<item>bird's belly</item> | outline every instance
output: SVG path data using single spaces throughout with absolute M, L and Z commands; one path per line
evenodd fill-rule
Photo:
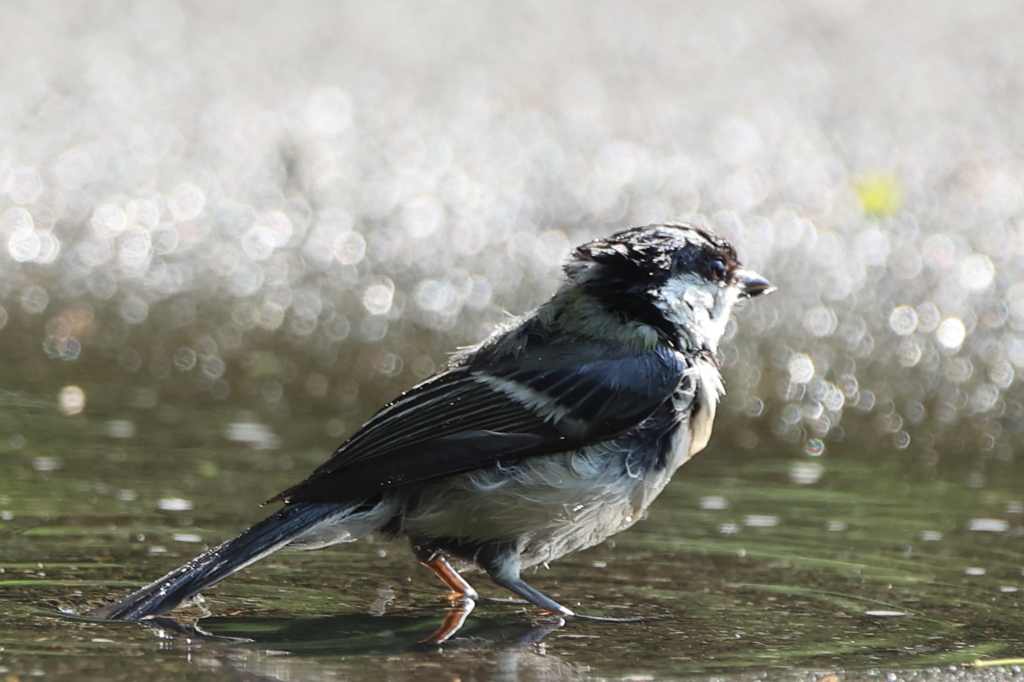
M 627 472 L 622 452 L 599 445 L 576 452 L 532 458 L 513 465 L 488 468 L 431 485 L 422 492 L 416 505 L 405 512 L 403 531 L 415 541 L 447 537 L 470 546 L 493 540 L 516 540 L 518 544 L 523 567 L 539 564 L 594 545 L 634 524 L 667 481 L 653 480 Z

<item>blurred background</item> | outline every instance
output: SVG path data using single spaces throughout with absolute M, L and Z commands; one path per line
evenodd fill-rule
M 146 581 L 212 542 L 258 518 L 254 505 L 300 478 L 387 400 L 443 366 L 449 351 L 482 340 L 498 323 L 539 303 L 556 290 L 563 260 L 573 245 L 633 225 L 674 220 L 705 225 L 732 240 L 746 265 L 772 279 L 780 291 L 739 310 L 721 354 L 727 390 L 711 446 L 650 526 L 663 538 L 682 527 L 724 543 L 730 557 L 753 533 L 786 547 L 785 527 L 804 528 L 790 566 L 816 552 L 902 556 L 919 545 L 938 547 L 927 565 L 996 581 L 974 584 L 1014 614 L 1022 554 L 1020 443 L 1024 414 L 1018 373 L 1024 368 L 1024 45 L 1024 8 L 1018 3 L 785 0 L 778 2 L 260 2 L 112 0 L 69 4 L 4 2 L 0 12 L 0 422 L 0 528 L 12 562 L 92 560 L 133 542 L 127 581 Z M 73 605 L 60 588 L 46 595 L 55 606 Z M 718 555 L 720 544 L 678 548 Z M 1000 556 L 979 566 L 979 546 Z M 82 599 L 114 597 L 96 588 Z
M 273 422 L 296 409 L 323 413 L 330 437 L 345 435 L 382 401 L 443 365 L 446 351 L 479 341 L 508 313 L 522 313 L 556 289 L 561 263 L 572 245 L 632 225 L 675 220 L 707 225 L 735 242 L 746 264 L 777 281 L 781 293 L 744 312 L 724 356 L 731 404 L 719 420 L 744 428 L 749 416 L 760 417 L 786 442 L 843 437 L 846 412 L 873 413 L 878 434 L 897 447 L 955 432 L 954 450 L 1010 458 L 1023 411 L 1012 383 L 1024 360 L 1024 287 L 1019 286 L 1022 207 L 1019 16 L 988 5 L 827 2 L 668 4 L 479 3 L 426 8 L 393 3 L 257 3 L 242 11 L 231 3 L 115 3 L 6 7 L 0 115 L 0 317 L 4 387 L 76 409 L 119 411 L 130 423 L 149 410 L 171 422 L 177 403 L 230 402 Z

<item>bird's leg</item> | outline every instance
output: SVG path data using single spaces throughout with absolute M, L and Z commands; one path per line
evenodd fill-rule
M 446 597 L 452 604 L 441 625 L 428 637 L 421 641 L 421 644 L 439 644 L 447 640 L 459 630 L 475 607 L 474 599 L 478 598 L 478 594 L 469 584 L 448 562 L 444 556 L 431 550 L 414 546 L 414 552 L 421 563 L 437 575 L 453 592 Z
M 560 605 L 525 582 L 520 575 L 519 553 L 512 544 L 506 542 L 486 544 L 476 555 L 476 562 L 484 568 L 495 583 L 518 595 L 538 607 L 555 615 L 566 617 L 575 616 L 574 612 Z
M 574 612 L 551 599 L 535 589 L 527 583 L 520 577 L 511 577 L 492 574 L 492 580 L 497 584 L 509 590 L 542 609 L 555 615 L 566 617 L 575 616 Z
M 477 599 L 479 595 L 472 587 L 448 562 L 442 554 L 416 547 L 414 551 L 419 561 L 441 579 L 453 592 L 449 597 L 450 602 L 464 598 L 471 600 Z

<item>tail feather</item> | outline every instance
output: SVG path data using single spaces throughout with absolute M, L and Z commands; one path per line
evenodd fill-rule
M 342 516 L 351 511 L 345 507 L 334 504 L 301 503 L 284 508 L 233 538 L 208 551 L 156 581 L 116 602 L 87 612 L 83 615 L 96 618 L 134 621 L 145 617 L 167 613 L 180 603 L 296 539 L 328 518 Z

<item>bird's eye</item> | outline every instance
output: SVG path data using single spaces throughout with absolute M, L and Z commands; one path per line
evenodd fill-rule
M 709 268 L 711 279 L 716 282 L 721 281 L 725 278 L 726 270 L 724 263 L 720 260 L 711 261 Z

